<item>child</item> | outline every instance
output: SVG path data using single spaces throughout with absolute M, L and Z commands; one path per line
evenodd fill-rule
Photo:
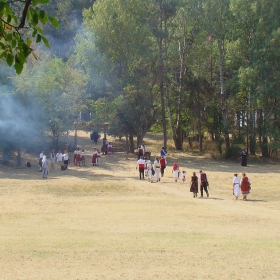
M 185 182 L 186 178 L 187 171 L 186 173 L 186 171 L 183 171 L 181 172 L 183 184 Z

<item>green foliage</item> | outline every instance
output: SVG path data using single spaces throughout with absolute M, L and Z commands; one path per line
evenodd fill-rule
M 20 6 L 1 0 L 0 5 L 0 58 L 4 59 L 9 66 L 14 66 L 17 74 L 21 73 L 28 57 L 33 52 L 32 42 L 38 43 L 42 41 L 48 47 L 50 47 L 47 39 L 45 36 L 41 26 L 46 25 L 49 21 L 54 27 L 58 27 L 58 21 L 53 17 L 48 15 L 45 11 L 41 9 L 41 5 L 45 5 L 49 3 L 49 0 L 24 1 L 20 1 Z M 19 17 L 22 20 L 19 22 Z

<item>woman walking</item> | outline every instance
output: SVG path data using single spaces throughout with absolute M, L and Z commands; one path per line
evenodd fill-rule
M 160 163 L 158 158 L 156 156 L 153 166 L 153 168 L 155 172 L 155 175 L 157 182 L 160 181 Z
M 177 183 L 177 181 L 179 177 L 179 167 L 177 163 L 174 163 L 173 166 L 172 171 L 175 183 L 176 181 Z
M 197 198 L 198 188 L 198 177 L 197 177 L 195 172 L 193 172 L 193 176 L 191 177 L 190 188 L 190 192 L 194 193 L 193 194 L 194 199 L 196 196 Z
M 241 192 L 243 196 L 243 200 L 247 200 L 247 197 L 250 192 L 251 188 L 251 185 L 250 180 L 246 175 L 246 173 L 242 173 L 242 177 L 240 183 Z
M 233 185 L 233 195 L 234 195 L 236 200 L 237 200 L 240 194 L 240 178 L 238 178 L 238 174 L 236 173 L 235 173 L 232 181 Z

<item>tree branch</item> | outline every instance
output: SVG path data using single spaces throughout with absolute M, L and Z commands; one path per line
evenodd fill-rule
M 21 24 L 20 22 L 19 28 L 23 28 L 25 26 L 25 22 L 28 10 L 32 0 L 27 0 L 25 4 L 24 11 L 23 9 Z

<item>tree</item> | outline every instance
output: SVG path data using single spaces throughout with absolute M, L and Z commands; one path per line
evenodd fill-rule
M 45 12 L 41 7 L 49 2 L 49 0 L 37 0 L 15 1 L 8 2 L 7 0 L 0 0 L 0 58 L 3 58 L 9 66 L 14 66 L 17 74 L 21 73 L 27 58 L 32 52 L 35 58 L 36 56 L 32 51 L 32 43 L 38 43 L 43 41 L 46 46 L 49 47 L 49 43 L 45 36 L 41 26 L 46 25 L 49 21 L 54 27 L 58 27 L 58 23 L 56 19 Z

